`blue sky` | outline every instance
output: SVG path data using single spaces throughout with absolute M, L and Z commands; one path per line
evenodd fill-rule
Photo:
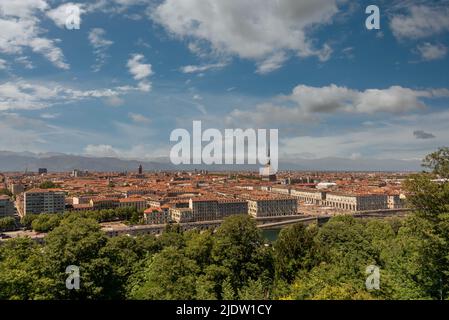
M 283 0 L 128 0 L 73 2 L 42 0 L 0 0 L 0 150 L 66 153 L 144 159 L 168 155 L 170 132 L 178 127 L 191 130 L 192 120 L 203 120 L 203 127 L 223 128 L 278 128 L 281 159 L 336 157 L 394 159 L 421 159 L 424 155 L 449 142 L 449 1 L 405 1 Z M 380 8 L 381 30 L 367 30 L 365 7 L 374 3 Z M 80 29 L 66 29 L 67 9 L 74 5 L 80 8 Z

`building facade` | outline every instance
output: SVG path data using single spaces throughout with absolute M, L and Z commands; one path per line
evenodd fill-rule
M 13 203 L 9 197 L 5 195 L 0 195 L 0 218 L 2 218 L 8 216 L 13 216 L 15 213 L 15 208 Z
M 24 193 L 23 204 L 23 215 L 31 214 L 52 213 L 60 213 L 64 212 L 65 208 L 65 193 L 62 191 L 39 189 L 33 189 Z
M 297 201 L 295 198 L 287 197 L 255 197 L 248 199 L 248 214 L 256 218 L 263 217 L 285 216 L 292 215 L 296 215 L 298 208 Z

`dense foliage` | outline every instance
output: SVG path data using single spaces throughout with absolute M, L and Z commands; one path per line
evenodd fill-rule
M 178 225 L 167 226 L 167 230 L 160 237 L 148 236 L 107 238 L 97 223 L 102 220 L 87 213 L 74 213 L 55 217 L 43 216 L 38 220 L 27 221 L 32 227 L 52 230 L 45 239 L 45 244 L 38 244 L 28 239 L 9 240 L 0 245 L 0 299 L 449 299 L 449 209 L 448 184 L 432 179 L 441 173 L 433 172 L 413 176 L 406 182 L 410 203 L 417 211 L 406 218 L 375 219 L 358 219 L 348 216 L 335 217 L 323 226 L 297 224 L 283 229 L 274 243 L 269 246 L 252 218 L 245 216 L 234 216 L 227 219 L 215 232 L 181 231 Z M 79 290 L 66 290 L 66 267 L 70 265 L 80 266 L 81 286 Z M 380 286 L 378 290 L 366 288 L 367 268 L 370 264 L 380 267 Z M 439 170 L 445 166 L 433 166 Z
M 124 221 L 131 224 L 138 224 L 142 222 L 143 217 L 143 213 L 137 210 L 133 207 L 123 207 L 125 208 L 108 209 L 77 212 L 67 212 L 63 214 L 54 214 L 44 213 L 36 215 L 37 214 L 29 214 L 23 217 L 20 222 L 25 228 L 34 230 L 38 232 L 49 232 L 59 225 L 63 219 L 68 218 L 73 216 L 78 217 L 89 218 L 101 223 L 101 222 L 120 221 Z

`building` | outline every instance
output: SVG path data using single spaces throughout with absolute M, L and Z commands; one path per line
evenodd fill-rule
M 188 208 L 170 208 L 169 211 L 171 219 L 172 220 L 178 223 L 191 222 L 193 221 L 193 214 L 192 209 Z
M 139 165 L 138 170 L 138 174 L 141 175 L 143 174 L 143 169 L 142 165 Z
M 275 197 L 263 195 L 255 195 L 248 198 L 248 213 L 255 218 L 264 217 L 286 216 L 291 215 L 296 215 L 298 210 L 297 201 L 295 198 L 283 196 Z
M 24 192 L 25 189 L 23 185 L 19 183 L 12 183 L 9 187 L 10 192 L 14 195 L 18 195 Z
M 84 177 L 89 175 L 89 172 L 87 171 L 83 171 L 76 169 L 75 168 L 72 172 L 71 176 L 75 178 Z
M 13 216 L 15 213 L 15 208 L 13 203 L 9 197 L 5 195 L 0 195 L 0 218 L 2 218 L 8 216 Z
M 31 214 L 52 213 L 62 213 L 65 208 L 65 194 L 63 191 L 50 189 L 33 189 L 24 193 L 23 204 L 23 215 Z
M 170 213 L 168 208 L 149 208 L 144 211 L 144 217 L 147 224 L 166 224 L 170 222 L 171 222 L 171 218 Z
M 308 204 L 321 205 L 326 199 L 326 192 L 314 189 L 308 188 L 310 189 L 292 189 L 290 195 L 298 199 L 300 201 L 306 204 Z
M 234 199 L 230 199 L 222 198 L 224 199 L 202 198 L 191 198 L 189 201 L 189 207 L 192 211 L 193 221 L 208 221 L 221 220 L 232 215 L 247 214 L 248 210 L 248 206 L 247 202 L 243 200 Z
M 40 168 L 39 167 L 38 172 L 39 175 L 46 174 L 48 173 L 47 168 Z
M 377 210 L 388 209 L 388 196 L 381 194 L 350 194 L 333 192 L 331 193 L 327 193 L 326 198 L 324 205 L 335 208 L 343 210 L 352 211 L 358 211 Z
M 117 198 L 104 197 L 106 198 L 95 198 L 90 200 L 90 204 L 92 208 L 92 210 L 113 209 L 119 207 L 119 199 Z
M 401 195 L 389 195 L 388 198 L 388 208 L 391 209 L 401 209 L 405 207 L 405 201 L 404 197 L 401 197 Z
M 145 199 L 141 198 L 134 198 L 133 197 L 129 198 L 119 199 L 119 207 L 121 208 L 130 207 L 135 208 L 139 211 L 145 210 L 147 207 L 147 202 Z

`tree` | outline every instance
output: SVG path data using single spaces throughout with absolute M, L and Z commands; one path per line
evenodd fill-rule
M 313 266 L 314 262 L 315 245 L 314 238 L 316 232 L 316 228 L 308 228 L 304 225 L 299 223 L 288 227 L 280 231 L 278 238 L 274 244 L 274 257 L 276 274 L 277 278 L 281 278 L 287 281 L 292 281 L 300 270 L 309 269 Z
M 14 196 L 13 195 L 12 192 L 11 192 L 7 189 L 2 188 L 1 190 L 0 188 L 0 195 L 6 195 L 10 197 Z
M 0 218 L 0 231 L 6 231 L 14 229 L 15 225 L 15 219 L 12 217 L 3 217 L 5 218 Z
M 156 254 L 152 257 L 147 259 L 147 264 L 142 273 L 142 282 L 137 281 L 134 283 L 130 284 L 130 298 L 142 300 L 144 299 L 155 300 L 187 300 L 195 298 L 196 294 L 196 278 L 197 274 L 200 270 L 195 261 L 185 256 L 182 250 L 174 247 L 166 247 L 161 252 Z
M 45 181 L 39 185 L 39 188 L 42 189 L 52 189 L 57 188 L 60 186 L 51 181 Z
M 31 225 L 32 229 L 38 232 L 48 232 L 52 230 L 57 227 L 60 223 L 62 219 L 62 215 L 58 214 L 41 214 L 39 215 L 38 215 L 32 220 Z
M 431 169 L 433 173 L 443 178 L 449 178 L 449 147 L 442 147 L 436 151 L 426 156 L 421 166 Z
M 115 297 L 114 291 L 110 284 L 113 279 L 113 271 L 108 258 L 102 257 L 100 252 L 107 242 L 107 238 L 96 221 L 92 219 L 69 216 L 62 220 L 59 226 L 49 233 L 45 240 L 45 245 L 42 254 L 44 260 L 43 264 L 44 272 L 48 277 L 54 280 L 56 284 L 52 289 L 55 296 L 59 299 L 103 299 Z M 80 290 L 68 290 L 65 286 L 65 281 L 67 277 L 65 270 L 70 265 L 74 265 L 80 267 L 81 283 Z
M 248 216 L 239 215 L 226 218 L 220 227 L 216 230 L 214 244 L 212 250 L 212 258 L 215 264 L 223 266 L 230 271 L 230 278 L 229 280 L 235 291 L 242 288 L 249 279 L 257 279 L 261 273 L 263 266 L 259 265 L 260 251 L 258 250 L 263 244 L 263 238 L 253 219 Z

